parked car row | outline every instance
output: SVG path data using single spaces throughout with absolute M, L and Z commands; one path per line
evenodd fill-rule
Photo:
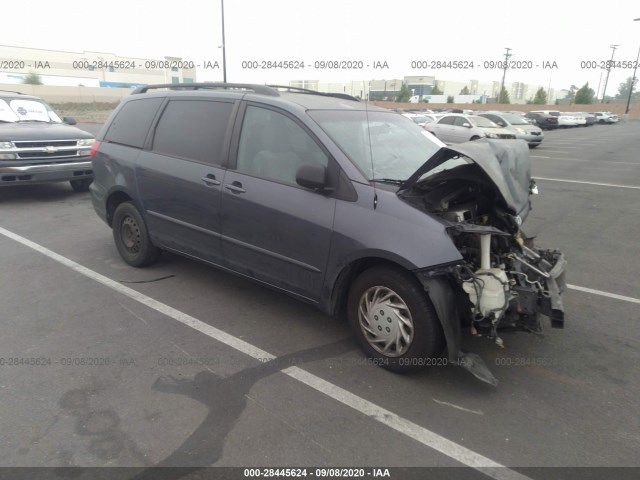
M 572 112 L 546 111 L 535 111 L 529 112 L 526 116 L 538 124 L 543 125 L 549 128 L 555 128 L 581 126 L 591 126 L 596 123 L 605 124 L 617 123 L 619 120 L 618 116 L 609 112 Z
M 443 114 L 436 121 L 426 124 L 425 129 L 441 140 L 447 143 L 459 143 L 477 140 L 481 138 L 516 139 L 523 139 L 532 149 L 540 144 L 544 137 L 542 130 L 538 127 L 529 123 L 521 115 L 507 112 L 483 112 L 476 115 L 453 113 Z
M 591 126 L 597 123 L 604 124 L 610 124 L 619 122 L 618 116 L 610 112 L 562 112 L 554 110 L 543 110 L 527 112 L 513 111 L 478 111 L 455 109 L 449 109 L 440 111 L 427 110 L 406 112 L 400 111 L 402 115 L 410 119 L 441 140 L 447 143 L 458 143 L 485 138 L 522 139 L 528 144 L 530 148 L 534 148 L 541 144 L 544 138 L 543 130 L 584 126 Z

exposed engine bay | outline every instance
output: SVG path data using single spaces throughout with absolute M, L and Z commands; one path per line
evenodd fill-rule
M 537 193 L 537 187 L 530 175 L 528 153 L 515 146 L 504 147 L 487 143 L 477 146 L 451 148 L 446 149 L 439 158 L 412 179 L 408 188 L 403 189 L 399 194 L 405 201 L 442 219 L 450 236 L 463 258 L 463 262 L 442 268 L 439 273 L 445 275 L 455 291 L 455 308 L 435 305 L 441 316 L 455 311 L 463 326 L 467 325 L 473 335 L 486 336 L 502 346 L 499 330 L 507 328 L 541 332 L 541 316 L 549 317 L 552 327 L 564 328 L 564 311 L 561 295 L 565 287 L 564 274 L 567 262 L 561 252 L 533 247 L 533 238 L 527 238 L 520 228 L 531 207 L 529 196 Z

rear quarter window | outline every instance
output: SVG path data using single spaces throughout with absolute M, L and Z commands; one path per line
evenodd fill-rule
M 142 148 L 151 124 L 158 109 L 164 98 L 144 98 L 129 101 L 122 106 L 111 123 L 104 139 L 106 142 L 110 142 L 138 148 Z
M 155 130 L 153 148 L 155 152 L 221 166 L 225 136 L 230 124 L 230 120 L 234 107 L 233 103 L 227 102 L 204 100 L 171 100 L 164 110 Z

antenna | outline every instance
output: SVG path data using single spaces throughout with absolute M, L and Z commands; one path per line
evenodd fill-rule
M 371 172 L 372 178 L 375 178 L 374 164 L 373 159 L 373 152 L 371 138 L 370 125 L 368 111 L 368 105 L 370 97 L 370 90 L 367 96 L 367 100 L 365 103 L 365 112 L 367 128 L 367 136 L 369 144 L 369 150 L 371 165 Z M 378 199 L 377 194 L 376 182 L 372 182 L 374 191 L 374 211 L 377 207 L 377 203 Z M 365 83 L 363 79 L 363 90 L 366 92 Z

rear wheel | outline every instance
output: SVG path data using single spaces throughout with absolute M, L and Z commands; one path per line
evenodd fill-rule
M 116 246 L 123 260 L 130 265 L 136 267 L 141 267 L 149 265 L 155 262 L 158 258 L 161 251 L 151 243 L 145 223 L 141 215 L 135 206 L 130 202 L 123 202 L 116 208 L 113 218 L 113 235 Z
M 75 192 L 87 192 L 93 180 L 94 179 L 88 178 L 90 179 L 70 180 L 70 184 L 72 188 Z
M 529 144 L 529 149 L 530 147 L 532 149 L 537 147 L 541 144 L 537 143 L 535 144 Z
M 349 294 L 348 307 L 348 316 L 351 327 L 362 349 L 376 364 L 393 371 L 401 373 L 416 370 L 433 363 L 429 361 L 440 354 L 444 346 L 444 338 L 442 329 L 432 304 L 424 290 L 419 283 L 410 273 L 398 268 L 384 266 L 371 268 L 360 275 L 353 284 Z
M 475 141 L 480 139 L 482 137 L 476 136 L 474 136 L 470 138 L 470 141 Z

